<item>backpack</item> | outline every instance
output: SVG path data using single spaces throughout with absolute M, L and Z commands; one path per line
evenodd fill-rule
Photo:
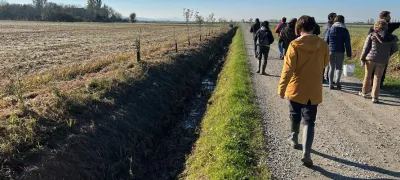
M 268 30 L 259 30 L 258 34 L 257 45 L 262 46 L 268 46 L 270 45 L 268 37 L 268 32 L 269 34 Z

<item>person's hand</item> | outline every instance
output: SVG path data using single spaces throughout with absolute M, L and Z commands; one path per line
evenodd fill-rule
M 281 99 L 285 99 L 285 95 L 281 95 L 283 94 L 279 95 L 278 95 Z
M 348 56 L 348 60 L 351 60 L 352 59 L 351 55 L 349 58 Z
M 365 60 L 361 60 L 360 64 L 363 68 L 365 65 Z

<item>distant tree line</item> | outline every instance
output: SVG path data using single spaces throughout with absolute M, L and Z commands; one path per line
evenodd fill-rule
M 128 21 L 123 19 L 121 14 L 117 12 L 112 8 L 102 3 L 102 0 L 88 0 L 86 7 L 82 7 L 75 5 L 64 5 L 51 2 L 47 2 L 47 0 L 33 0 L 31 4 L 10 4 L 3 0 L 0 0 L 0 19 L 5 20 L 18 20 L 41 21 L 49 21 L 72 22 L 126 22 Z

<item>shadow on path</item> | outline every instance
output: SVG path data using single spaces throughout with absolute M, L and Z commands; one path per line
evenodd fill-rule
M 400 172 L 393 171 L 370 165 L 366 165 L 339 158 L 328 155 L 314 150 L 312 150 L 313 155 L 314 154 L 330 160 L 335 161 L 342 164 L 355 167 L 358 168 L 368 171 L 376 172 L 377 173 L 386 175 L 391 176 L 396 178 L 400 178 Z M 323 175 L 329 178 L 336 179 L 358 179 L 356 178 L 352 178 L 343 176 L 335 173 L 329 172 L 322 168 L 317 166 L 316 166 L 312 168 L 312 169 L 319 172 Z
M 400 106 L 400 96 L 395 92 L 389 92 L 382 90 L 384 91 L 381 91 L 379 96 L 382 97 L 384 97 L 384 99 L 380 99 L 381 103 L 380 103 L 381 105 L 396 106 Z M 343 82 L 342 83 L 342 87 L 343 85 L 341 92 L 358 96 L 358 91 L 359 93 L 362 89 L 362 85 L 361 83 Z M 393 98 L 389 100 L 388 98 Z

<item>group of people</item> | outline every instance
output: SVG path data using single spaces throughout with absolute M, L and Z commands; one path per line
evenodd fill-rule
M 289 100 L 289 105 L 291 125 L 291 135 L 289 142 L 293 148 L 299 149 L 298 139 L 301 119 L 304 121 L 303 140 L 302 144 L 303 154 L 302 163 L 307 167 L 313 167 L 313 162 L 310 154 L 314 136 L 314 129 L 318 106 L 322 101 L 322 82 L 329 83 L 329 89 L 342 89 L 341 82 L 340 82 L 345 55 L 349 58 L 353 57 L 351 46 L 351 41 L 350 34 L 345 24 L 345 17 L 331 12 L 328 16 L 328 22 L 324 27 L 322 35 L 319 26 L 316 22 L 314 17 L 304 15 L 297 19 L 291 19 L 289 23 L 286 23 L 286 18 L 282 18 L 281 23 L 276 27 L 275 31 L 278 35 L 279 39 L 278 44 L 281 59 L 284 59 L 284 63 L 278 89 L 278 94 L 280 98 Z M 398 51 L 398 37 L 393 34 L 394 30 L 400 27 L 400 23 L 390 23 L 391 18 L 389 11 L 383 11 L 380 15 L 380 20 L 372 26 L 366 38 L 360 60 L 361 64 L 365 69 L 365 73 L 362 91 L 358 94 L 364 98 L 371 93 L 373 103 L 379 103 L 379 93 L 382 80 L 390 58 L 394 53 Z M 255 55 L 259 62 L 259 72 L 266 74 L 265 70 L 267 63 L 269 49 L 274 40 L 271 31 L 268 27 L 268 22 L 264 22 L 260 25 L 258 18 L 255 23 L 251 28 L 250 32 L 254 33 Z M 264 57 L 263 65 L 261 70 L 261 58 Z M 320 33 L 323 38 L 319 37 Z M 372 90 L 371 83 L 373 84 Z

